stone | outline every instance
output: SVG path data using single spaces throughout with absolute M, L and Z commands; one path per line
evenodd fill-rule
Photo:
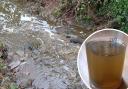
M 20 50 L 17 50 L 16 53 L 18 55 L 21 57 L 25 56 L 24 55 L 24 51 Z

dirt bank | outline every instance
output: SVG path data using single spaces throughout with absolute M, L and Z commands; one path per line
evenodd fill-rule
M 24 0 L 24 5 L 26 9 L 27 7 L 26 12 L 43 17 L 44 18 L 47 20 L 51 21 L 53 23 L 54 21 L 55 25 L 59 25 L 58 24 L 62 26 L 62 25 L 67 26 L 72 26 L 70 25 L 81 27 L 81 29 L 84 28 L 84 30 L 92 31 L 97 30 L 104 28 L 112 27 L 116 28 L 115 25 L 116 24 L 112 19 L 111 21 L 111 17 L 103 16 L 98 16 L 93 12 L 96 12 L 92 9 L 89 9 L 89 11 L 85 9 L 84 9 L 84 13 L 81 16 L 83 17 L 76 16 L 76 14 L 80 14 L 75 10 L 77 9 L 85 8 L 85 6 L 81 7 L 81 5 L 85 5 L 80 3 L 83 1 L 75 0 L 72 4 L 71 2 L 71 6 L 68 0 L 63 1 L 59 0 L 51 0 L 53 1 L 49 0 Z M 86 10 L 88 14 L 87 16 L 86 14 Z M 85 13 L 85 16 L 84 14 Z

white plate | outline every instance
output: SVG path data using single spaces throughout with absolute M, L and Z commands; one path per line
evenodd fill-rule
M 87 87 L 87 88 L 92 89 L 90 86 L 89 81 L 89 76 L 88 69 L 87 58 L 86 53 L 85 42 L 84 42 L 81 47 L 78 54 L 77 61 L 78 73 L 79 71 L 80 76 L 84 83 Z M 128 60 L 127 61 L 126 59 L 128 59 L 128 47 L 127 46 L 127 50 L 126 54 L 124 66 L 123 73 L 123 78 L 126 85 L 127 87 L 128 85 Z M 128 89 L 128 88 L 122 88 L 124 89 Z

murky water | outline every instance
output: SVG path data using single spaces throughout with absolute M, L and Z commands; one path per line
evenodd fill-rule
M 76 64 L 76 58 L 79 47 L 79 45 L 77 44 L 70 43 L 70 40 L 66 39 L 65 35 L 66 36 L 69 35 L 74 38 L 78 36 L 77 35 L 85 37 L 85 35 L 83 31 L 77 31 L 73 29 L 79 29 L 77 28 L 72 28 L 72 27 L 68 30 L 60 26 L 53 26 L 46 21 L 39 18 L 40 17 L 33 16 L 29 14 L 24 12 L 24 4 L 22 0 L 16 1 L 18 0 L 1 0 L 0 3 L 0 40 L 5 44 L 8 46 L 9 51 L 7 60 L 9 69 L 12 70 L 15 76 L 15 80 L 17 85 L 22 88 L 27 89 L 82 89 L 80 78 L 77 71 Z M 72 33 L 74 34 L 69 34 Z

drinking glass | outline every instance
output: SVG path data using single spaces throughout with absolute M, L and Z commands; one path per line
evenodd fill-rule
M 122 79 L 122 75 L 123 67 L 124 63 L 125 55 L 126 48 L 128 44 L 128 35 L 125 33 L 119 30 L 113 29 L 104 29 L 95 32 L 88 37 L 85 42 L 86 51 L 87 57 L 88 66 L 89 74 L 90 84 L 92 88 L 93 89 L 116 89 L 120 86 Z

